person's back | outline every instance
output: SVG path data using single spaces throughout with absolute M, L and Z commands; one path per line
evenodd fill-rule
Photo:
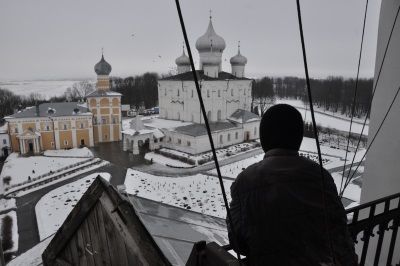
M 298 111 L 287 105 L 277 105 L 263 117 L 260 128 L 261 144 L 266 152 L 264 160 L 249 167 L 241 173 L 231 187 L 232 202 L 230 207 L 235 231 L 235 240 L 228 222 L 229 236 L 232 245 L 235 249 L 248 257 L 250 265 L 314 265 L 329 264 L 333 262 L 333 255 L 336 265 L 356 265 L 356 257 L 354 251 L 354 246 L 347 230 L 345 213 L 332 178 L 328 172 L 324 169 L 324 185 L 322 181 L 320 166 L 312 161 L 298 155 L 302 137 L 302 122 L 301 115 L 297 113 L 293 124 L 288 127 L 282 126 L 275 121 L 276 116 L 282 108 L 291 116 Z M 282 123 L 293 122 L 283 114 L 278 117 L 283 119 Z M 279 129 L 270 129 L 271 137 L 264 131 L 273 125 Z M 278 130 L 283 127 L 283 131 L 291 131 L 286 133 Z M 281 143 L 280 137 L 288 143 Z M 325 195 L 321 194 L 325 186 Z M 295 136 L 289 140 L 290 134 Z

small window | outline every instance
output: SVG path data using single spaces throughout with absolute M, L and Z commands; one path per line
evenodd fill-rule
M 80 128 L 83 129 L 84 128 L 84 124 L 82 123 L 80 123 Z
M 172 138 L 170 136 L 168 139 L 168 142 L 171 142 L 172 140 Z
M 167 95 L 167 91 L 165 87 L 164 92 L 164 96 L 166 96 Z
M 178 144 L 181 144 L 181 139 L 179 139 L 177 140 Z
M 112 120 L 113 124 L 114 124 L 118 123 L 116 122 L 116 118 L 114 116 Z
M 187 141 L 187 146 L 191 146 L 191 142 L 189 141 Z
M 228 142 L 229 141 L 231 140 L 231 136 L 230 133 L 228 133 L 227 138 Z
M 7 140 L 5 139 L 3 139 L 3 144 L 7 144 Z
M 104 118 L 102 118 L 102 124 L 106 124 L 106 119 Z
M 220 140 L 219 141 L 222 145 L 223 141 L 223 135 L 220 135 Z
M 64 124 L 63 127 L 64 130 L 67 130 L 67 124 Z
M 18 128 L 15 128 L 15 133 L 18 133 Z
M 191 91 L 191 97 L 193 98 L 194 95 L 194 91 L 192 89 Z
M 257 127 L 255 127 L 254 130 L 254 136 L 258 135 L 257 134 Z
M 231 96 L 234 96 L 234 92 L 232 88 L 231 91 Z
M 238 132 L 236 132 L 235 135 L 235 139 L 238 139 Z
M 180 96 L 180 90 L 178 88 L 177 92 L 177 96 Z
M 208 99 L 210 96 L 210 92 L 211 91 L 207 90 L 207 95 Z
M 49 131 L 50 129 L 49 125 L 46 125 L 46 130 Z
M 64 140 L 64 145 L 68 145 L 68 140 Z

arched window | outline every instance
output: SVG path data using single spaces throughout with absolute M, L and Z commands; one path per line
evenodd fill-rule
M 180 113 L 178 111 L 177 116 L 177 120 L 180 120 Z
M 193 99 L 194 94 L 194 90 L 191 90 L 191 96 Z
M 218 90 L 218 97 L 221 97 L 220 90 Z
M 235 139 L 238 139 L 238 132 L 236 132 L 235 135 Z
M 177 92 L 177 96 L 180 96 L 180 90 L 178 88 Z
M 208 111 L 207 116 L 208 120 L 211 121 L 212 117 L 212 112 L 210 111 Z
M 211 91 L 207 90 L 207 95 L 208 99 L 210 96 L 210 92 Z
M 223 135 L 220 135 L 220 141 L 219 141 L 221 145 L 223 142 Z
M 220 121 L 221 119 L 221 110 L 218 110 L 217 115 L 217 120 Z
M 234 96 L 234 92 L 232 88 L 231 91 L 231 96 Z
M 228 142 L 229 141 L 231 140 L 231 136 L 230 133 L 228 133 L 227 138 Z
M 257 135 L 257 127 L 254 127 L 254 137 L 258 136 Z

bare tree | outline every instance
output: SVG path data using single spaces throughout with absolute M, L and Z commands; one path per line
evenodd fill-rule
M 72 86 L 72 88 L 67 88 L 65 94 L 67 101 L 84 100 L 86 100 L 85 99 L 87 95 L 94 91 L 94 85 L 91 83 L 87 81 L 82 81 L 80 82 L 74 83 Z

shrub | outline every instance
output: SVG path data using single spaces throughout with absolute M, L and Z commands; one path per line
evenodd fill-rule
M 12 249 L 14 244 L 12 238 L 12 230 L 13 222 L 12 218 L 8 215 L 7 215 L 3 217 L 2 222 L 2 228 L 1 232 L 2 240 L 2 245 L 3 251 L 6 251 Z

